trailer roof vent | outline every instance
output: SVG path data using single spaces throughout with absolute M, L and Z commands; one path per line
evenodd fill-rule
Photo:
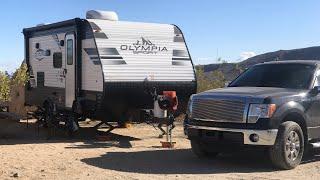
M 88 12 L 87 10 L 86 17 L 88 19 L 100 19 L 114 21 L 118 21 L 118 16 L 116 12 L 111 11 L 107 11 L 93 10 L 89 10 Z

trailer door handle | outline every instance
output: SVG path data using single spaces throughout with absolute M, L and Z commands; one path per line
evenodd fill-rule
M 64 69 L 63 72 L 63 76 L 66 77 L 67 71 L 67 69 Z

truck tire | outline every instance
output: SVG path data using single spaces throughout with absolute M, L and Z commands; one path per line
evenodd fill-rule
M 208 149 L 207 145 L 202 142 L 203 141 L 197 140 L 191 140 L 191 147 L 193 152 L 198 158 L 202 158 L 211 157 L 211 158 L 215 157 L 220 153 L 218 152 L 213 151 L 210 149 Z
M 296 166 L 300 164 L 304 151 L 304 139 L 303 132 L 300 126 L 296 123 L 291 121 L 286 121 L 288 122 L 284 122 L 280 125 L 278 133 L 275 144 L 270 148 L 269 149 L 269 154 L 271 162 L 276 168 L 284 169 L 287 170 L 295 168 Z

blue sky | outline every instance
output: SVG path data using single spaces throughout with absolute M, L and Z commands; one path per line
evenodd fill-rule
M 2 42 L 0 45 L 0 69 L 5 69 L 11 71 L 19 65 L 23 58 L 24 54 L 22 29 L 26 27 L 30 27 L 43 22 L 47 23 L 60 21 L 77 17 L 84 18 L 86 11 L 91 9 L 112 10 L 118 13 L 120 20 L 164 23 L 177 24 L 183 31 L 192 57 L 195 64 L 200 64 L 215 63 L 218 57 L 231 62 L 240 60 L 252 55 L 282 49 L 289 49 L 320 45 L 320 25 L 319 21 L 320 15 L 320 1 L 316 0 L 301 1 L 297 0 L 202 0 L 195 1 L 179 0 L 162 0 L 158 1 L 146 0 L 58 0 L 51 1 L 39 0 L 20 1 L 22 0 L 2 0 L 0 13 L 1 21 L 0 35 Z

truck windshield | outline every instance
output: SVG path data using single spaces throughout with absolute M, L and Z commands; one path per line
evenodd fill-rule
M 230 84 L 229 87 L 276 87 L 281 88 L 302 89 L 308 89 L 312 80 L 315 69 L 315 65 L 297 64 L 263 64 L 261 65 L 254 66 L 246 71 Z

